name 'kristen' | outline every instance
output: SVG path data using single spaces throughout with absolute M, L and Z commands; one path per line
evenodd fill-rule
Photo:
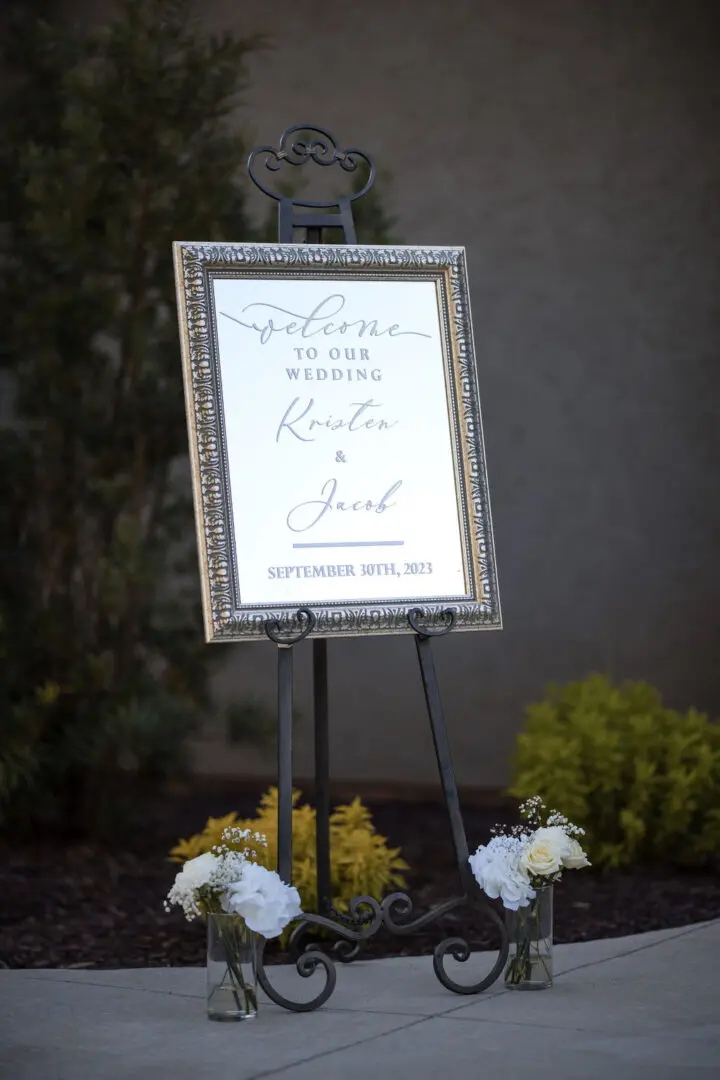
M 307 437 L 300 432 L 304 430 L 309 435 L 317 429 L 323 428 L 330 431 L 346 430 L 351 433 L 374 429 L 378 431 L 388 430 L 397 425 L 398 421 L 389 421 L 371 416 L 368 410 L 382 408 L 381 404 L 376 403 L 371 399 L 361 403 L 351 403 L 349 407 L 355 410 L 349 419 L 337 419 L 331 416 L 323 420 L 315 419 L 310 414 L 316 403 L 312 397 L 304 408 L 297 396 L 288 407 L 278 427 L 276 435 L 276 443 L 278 443 L 284 428 L 299 441 L 308 442 L 315 441 L 314 437 Z
M 220 312 L 226 317 L 246 328 L 259 332 L 261 344 L 266 344 L 275 333 L 283 333 L 290 335 L 298 334 L 305 339 L 320 335 L 331 336 L 335 334 L 343 335 L 356 328 L 358 338 L 387 336 L 394 337 L 411 335 L 428 338 L 432 335 L 412 330 L 401 330 L 399 324 L 393 324 L 383 329 L 379 327 L 377 319 L 358 319 L 352 322 L 343 321 L 336 324 L 330 321 L 344 309 L 346 301 L 342 294 L 332 294 L 323 300 L 308 314 L 296 313 L 273 304 L 265 302 L 254 302 L 245 306 L 242 310 L 243 314 L 255 307 L 278 313 L 282 316 L 290 316 L 290 321 L 283 320 L 284 325 L 276 325 L 273 317 L 263 313 L 262 318 L 259 322 L 247 323 L 225 312 Z

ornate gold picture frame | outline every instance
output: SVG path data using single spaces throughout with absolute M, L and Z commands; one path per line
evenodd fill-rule
M 408 614 L 419 607 L 430 621 L 451 608 L 457 630 L 499 629 L 501 620 L 464 248 L 440 247 L 179 243 L 173 245 L 205 627 L 207 641 L 262 640 L 268 621 L 293 625 L 299 608 L 313 611 L 316 637 L 410 632 Z

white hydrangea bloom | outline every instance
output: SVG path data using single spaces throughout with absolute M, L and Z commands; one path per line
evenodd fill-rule
M 288 924 L 302 914 L 299 894 L 296 889 L 283 883 L 278 874 L 255 863 L 248 856 L 252 849 L 232 850 L 222 843 L 211 852 L 187 861 L 179 872 L 165 902 L 166 911 L 173 905 L 180 905 L 189 921 L 210 911 L 221 911 L 242 916 L 251 930 L 268 938 L 278 937 Z M 223 838 L 232 842 L 248 840 L 259 845 L 264 842 L 265 838 L 248 830 L 226 830 L 240 835 L 231 835 Z
M 512 910 L 527 906 L 536 894 L 531 885 L 529 877 L 520 862 L 527 840 L 526 836 L 505 836 L 499 835 L 492 838 L 487 845 L 481 845 L 469 861 L 472 872 L 481 889 L 492 899 L 500 898 L 505 908 Z
M 223 903 L 225 910 L 242 916 L 250 929 L 268 939 L 278 937 L 289 923 L 302 914 L 299 893 L 294 887 L 286 885 L 276 873 L 254 863 L 246 862 L 239 880 L 230 885 Z

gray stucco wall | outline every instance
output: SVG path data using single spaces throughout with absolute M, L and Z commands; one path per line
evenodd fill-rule
M 314 121 L 332 128 L 342 141 L 367 148 L 393 176 L 393 186 L 382 186 L 404 242 L 464 244 L 468 252 L 505 631 L 439 641 L 437 657 L 460 782 L 492 787 L 506 782 L 508 756 L 526 704 L 551 680 L 572 680 L 594 669 L 654 681 L 673 703 L 720 712 L 718 533 L 718 305 L 720 39 L 717 2 L 706 0 L 452 0 L 437 4 L 406 0 L 207 1 L 203 15 L 213 25 L 268 32 L 276 48 L 253 62 L 254 81 L 241 117 L 261 142 L 274 142 L 287 123 Z M 331 642 L 333 772 L 346 779 L 432 781 L 434 768 L 411 639 Z M 246 646 L 217 683 L 221 696 L 251 690 L 273 701 L 274 655 L 271 646 Z M 300 705 L 307 717 L 298 734 L 297 774 L 311 773 L 309 648 L 302 647 L 297 662 Z M 198 761 L 207 769 L 271 772 L 273 759 L 203 747 Z

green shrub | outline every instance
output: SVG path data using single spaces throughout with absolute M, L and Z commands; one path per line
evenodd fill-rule
M 550 686 L 546 700 L 529 706 L 526 729 L 518 738 L 511 794 L 522 799 L 537 794 L 586 830 L 588 852 L 594 864 L 619 867 L 635 863 L 667 862 L 697 866 L 710 860 L 720 852 L 720 726 L 691 708 L 685 715 L 664 707 L 658 691 L 643 682 L 628 682 L 616 687 L 608 679 L 595 674 L 585 680 L 562 687 Z

